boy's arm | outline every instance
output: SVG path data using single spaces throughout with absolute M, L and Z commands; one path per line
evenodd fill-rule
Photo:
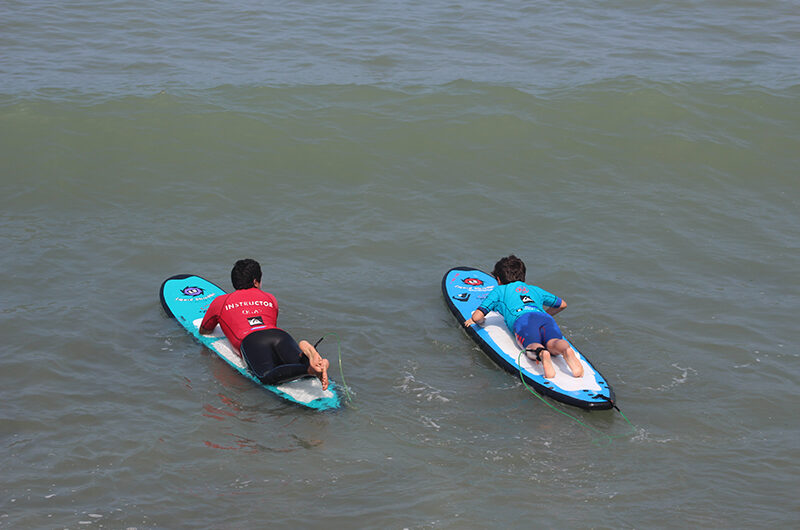
M 561 303 L 559 306 L 553 307 L 547 307 L 546 312 L 552 316 L 554 316 L 565 309 L 567 306 L 566 302 L 562 299 L 561 298 Z
M 478 308 L 472 313 L 471 317 L 464 322 L 464 327 L 469 327 L 475 324 L 482 324 L 485 319 L 485 315 L 493 309 L 493 306 L 500 296 L 500 289 L 496 285 L 482 301 Z
M 485 315 L 481 308 L 478 308 L 472 313 L 471 318 L 467 319 L 464 323 L 464 327 L 469 327 L 475 324 L 482 324 L 485 320 Z

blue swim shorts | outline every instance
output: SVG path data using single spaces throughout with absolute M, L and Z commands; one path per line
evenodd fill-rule
M 514 325 L 514 332 L 517 339 L 524 348 L 533 343 L 538 343 L 546 346 L 548 341 L 555 338 L 559 339 L 563 338 L 563 334 L 552 316 L 544 312 L 532 311 L 524 314 L 517 319 Z

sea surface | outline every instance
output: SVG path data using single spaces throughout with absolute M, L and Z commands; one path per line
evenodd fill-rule
M 775 0 L 366 2 L 142 1 L 66 2 L 0 1 L 0 506 L 0 528 L 371 528 L 379 529 L 548 528 L 800 528 L 800 71 L 800 2 Z M 614 386 L 619 410 L 589 412 L 539 399 L 485 356 L 458 326 L 441 297 L 441 278 L 453 266 L 492 268 L 496 260 L 513 252 L 528 263 L 528 280 L 564 298 L 570 307 L 557 317 L 562 329 Z M 323 414 L 291 405 L 240 376 L 183 331 L 159 306 L 161 281 L 177 273 L 196 273 L 230 290 L 229 269 L 244 256 L 261 261 L 265 288 L 279 298 L 281 327 L 309 341 L 330 333 L 320 346 L 347 405 Z

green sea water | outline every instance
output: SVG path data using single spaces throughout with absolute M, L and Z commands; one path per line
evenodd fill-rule
M 793 527 L 798 522 L 798 333 L 800 249 L 800 109 L 799 17 L 796 2 L 681 2 L 671 5 L 486 2 L 453 4 L 288 2 L 277 5 L 218 2 L 183 4 L 118 0 L 100 5 L 10 2 L 0 6 L 0 242 L 0 334 L 6 339 L 0 363 L 0 528 L 251 528 L 257 526 L 320 528 L 523 528 Z M 590 413 L 561 406 L 595 432 L 550 409 L 494 364 L 462 332 L 442 301 L 440 278 L 455 265 L 491 269 L 497 259 L 512 252 L 527 261 L 530 280 L 569 302 L 558 323 L 610 382 L 632 429 L 616 411 Z M 244 256 L 260 260 L 267 288 L 281 303 L 280 326 L 309 341 L 334 331 L 342 341 L 329 336 L 321 346 L 339 383 L 345 375 L 353 401 L 339 412 L 321 414 L 298 409 L 240 377 L 165 316 L 157 297 L 162 280 L 177 273 L 199 274 L 228 289 L 231 264 Z

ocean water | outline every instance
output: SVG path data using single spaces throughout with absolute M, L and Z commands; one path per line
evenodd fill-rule
M 779 1 L 581 2 L 175 2 L 0 2 L 0 337 L 0 528 L 524 528 L 786 528 L 800 525 L 799 317 L 800 305 L 800 3 Z M 621 411 L 588 412 L 537 399 L 513 376 L 497 368 L 460 329 L 442 301 L 440 278 L 455 265 L 491 269 L 497 259 L 512 252 L 527 261 L 529 281 L 563 297 L 570 306 L 557 321 L 613 385 Z M 332 378 L 350 392 L 346 408 L 317 414 L 285 403 L 237 374 L 165 316 L 157 296 L 162 280 L 177 273 L 195 273 L 228 288 L 232 263 L 245 256 L 261 261 L 265 287 L 281 302 L 280 325 L 300 339 L 328 335 L 320 349 L 333 363 Z

